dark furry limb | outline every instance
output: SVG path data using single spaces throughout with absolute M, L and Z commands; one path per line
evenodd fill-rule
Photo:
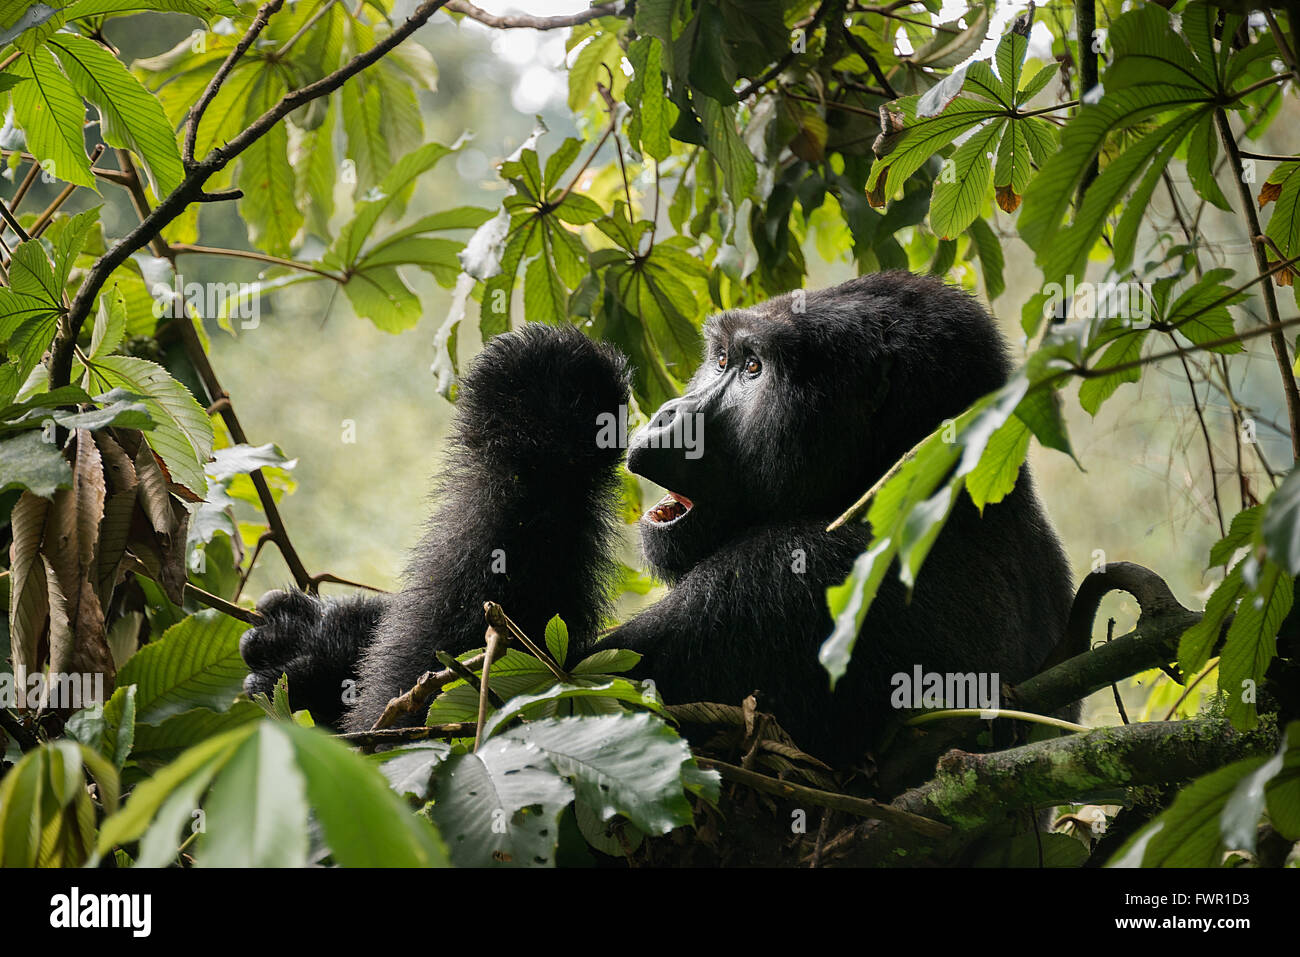
M 627 401 L 627 372 L 622 357 L 571 327 L 533 326 L 489 341 L 462 383 L 447 462 L 435 489 L 439 504 L 408 564 L 403 590 L 385 599 L 366 597 L 322 604 L 300 593 L 277 593 L 265 601 L 269 624 L 246 633 L 242 650 L 256 674 L 249 679 L 250 691 L 287 670 L 294 707 L 308 707 L 321 723 L 336 722 L 339 681 L 356 674 L 360 696 L 341 718 L 345 731 L 369 731 L 391 700 L 412 688 L 423 673 L 435 668 L 439 650 L 455 655 L 484 644 L 483 602 L 502 604 L 525 633 L 540 636 L 552 615 L 561 615 L 576 643 L 590 642 L 607 612 L 613 565 L 610 551 L 622 448 L 598 445 L 599 415 L 617 413 Z M 403 714 L 401 724 L 422 724 L 423 714 Z M 334 625 L 356 625 L 345 638 Z

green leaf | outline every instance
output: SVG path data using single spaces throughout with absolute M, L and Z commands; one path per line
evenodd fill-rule
M 635 667 L 642 657 L 639 653 L 626 649 L 603 649 L 586 657 L 571 669 L 571 673 L 575 676 L 618 674 L 628 671 Z
M 547 623 L 545 631 L 545 640 L 546 648 L 559 666 L 563 669 L 567 658 L 569 643 L 569 633 L 565 623 L 557 614 Z
M 249 227 L 249 237 L 253 244 L 271 255 L 289 257 L 292 251 L 293 240 L 304 222 L 304 217 L 295 200 L 296 178 L 288 157 L 289 143 L 287 126 L 283 123 L 278 123 L 250 145 L 240 158 L 237 181 L 245 193 L 239 202 L 240 214 Z M 278 70 L 263 70 L 247 101 L 246 115 L 249 121 L 271 109 L 287 91 L 286 81 Z
M 1229 535 L 1220 545 L 1230 542 L 1233 550 L 1247 543 L 1246 535 L 1253 537 L 1255 526 L 1260 529 L 1270 557 L 1290 574 L 1300 574 L 1300 469 L 1293 469 L 1268 499 L 1266 511 L 1262 508 L 1247 509 L 1234 518 Z M 1215 565 L 1216 553 L 1212 551 L 1211 560 Z M 1220 546 L 1216 546 L 1216 550 L 1221 556 Z
M 10 287 L 14 293 L 38 299 L 56 309 L 61 307 L 62 297 L 62 286 L 56 277 L 42 245 L 38 240 L 29 240 L 19 244 L 14 251 L 9 268 L 9 279 Z
M 577 798 L 587 804 L 603 822 L 620 814 L 647 834 L 660 834 L 692 823 L 692 810 L 683 790 L 683 770 L 695 762 L 687 743 L 662 720 L 648 713 L 625 714 L 538 720 L 503 734 L 502 739 L 541 749 L 557 772 L 572 783 Z
M 255 733 L 242 742 L 224 765 L 205 803 L 206 826 L 199 836 L 194 859 L 203 866 L 224 867 L 298 867 L 306 865 L 308 846 L 306 788 L 303 774 L 296 765 L 294 744 L 282 723 L 263 720 Z
M 1238 563 L 1228 573 L 1208 599 L 1201 620 L 1186 630 L 1180 638 L 1178 656 L 1180 670 L 1186 675 L 1194 675 L 1203 669 L 1219 636 L 1223 623 L 1246 588 L 1242 578 L 1242 563 Z
M 120 387 L 141 397 L 156 426 L 147 436 L 149 444 L 165 462 L 174 480 L 199 495 L 204 494 L 208 485 L 202 469 L 212 452 L 213 430 L 208 415 L 185 387 L 160 366 L 147 360 L 130 356 L 110 355 L 90 361 L 90 370 L 110 387 Z
M 1284 733 L 1278 752 L 1254 770 L 1240 779 L 1225 803 L 1219 816 L 1220 831 L 1224 845 L 1235 850 L 1242 850 L 1252 853 L 1256 851 L 1258 828 L 1265 809 L 1267 789 L 1283 771 L 1286 757 L 1291 749 L 1288 744 L 1288 729 Z M 1293 723 L 1290 728 L 1298 727 Z
M 978 464 L 966 479 L 966 487 L 973 501 L 982 513 L 985 505 L 999 502 L 1013 490 L 1027 454 L 1031 432 L 1027 425 L 1016 416 L 1012 416 L 993 433 Z
M 1073 223 L 1065 229 L 1048 237 L 1048 246 L 1036 245 L 1037 259 L 1046 277 L 1059 278 L 1071 273 L 1080 275 L 1095 242 L 1100 238 L 1106 218 L 1114 207 L 1121 202 L 1133 182 L 1150 162 L 1148 177 L 1150 182 L 1168 163 L 1181 143 L 1193 129 L 1199 114 L 1192 113 L 1174 122 L 1161 124 L 1132 143 L 1102 171 L 1089 188 Z M 1020 224 L 1022 235 L 1030 196 L 1049 173 L 1052 160 L 1032 182 L 1026 193 L 1026 209 L 1021 216 Z M 1129 209 L 1144 209 L 1145 205 L 1140 194 Z M 1061 154 L 1072 148 L 1063 140 Z
M 135 734 L 130 757 L 134 763 L 152 772 L 174 760 L 187 749 L 230 730 L 261 719 L 264 714 L 263 710 L 253 702 L 237 701 L 225 711 L 214 711 L 207 708 L 196 708 L 173 715 L 156 724 L 140 724 L 135 727 Z
M 1288 259 L 1300 254 L 1300 174 L 1300 163 L 1288 163 L 1281 166 L 1282 187 L 1265 230 L 1266 236 L 1271 239 L 1283 256 Z M 1269 182 L 1274 184 L 1277 173 L 1269 177 Z M 1270 250 L 1270 260 L 1278 254 Z
M 135 746 L 136 726 L 136 685 L 125 685 L 119 685 L 104 706 L 105 733 L 102 751 L 120 772 Z
M 56 285 L 61 291 L 66 284 L 75 260 L 93 233 L 98 238 L 97 228 L 101 206 L 96 206 L 67 218 L 63 223 L 54 244 L 54 271 Z
M 0 440 L 0 492 L 16 489 L 26 489 L 43 498 L 52 499 L 57 488 L 71 488 L 72 476 L 70 466 L 57 445 L 46 441 L 41 431 L 26 431 L 12 437 Z
M 1249 296 L 1244 292 L 1236 292 L 1223 281 L 1233 276 L 1233 271 L 1225 268 L 1209 270 L 1168 308 L 1164 320 L 1193 343 L 1206 346 L 1209 351 L 1231 354 L 1243 351 L 1244 347 L 1239 341 L 1213 346 L 1207 344 L 1233 336 L 1234 324 L 1228 307 L 1246 300 Z
M 882 152 L 875 162 L 865 186 L 874 190 L 881 175 L 886 177 L 883 193 L 893 195 L 902 188 L 903 182 L 933 156 L 963 133 L 989 120 L 1006 114 L 1003 109 L 970 97 L 958 97 L 946 106 L 943 112 L 933 117 L 916 117 L 917 97 L 905 97 L 895 103 L 894 108 L 904 116 L 903 131 L 890 135 L 894 137 L 878 147 Z
M 97 786 L 100 801 L 110 813 L 116 809 L 120 784 L 114 767 L 89 748 L 70 739 L 49 743 L 25 755 L 0 781 L 0 867 L 78 867 L 87 862 L 95 836 L 95 810 L 84 778 L 88 771 Z
M 867 612 L 877 593 L 887 571 L 896 556 L 897 548 L 889 538 L 876 538 L 869 549 L 858 556 L 847 578 L 842 584 L 828 587 L 826 591 L 827 602 L 834 626 L 831 634 L 819 649 L 819 660 L 830 676 L 832 688 L 845 673 Z
M 601 64 L 611 64 L 614 70 L 618 69 L 617 65 L 622 58 L 622 52 L 617 31 L 603 30 L 592 38 L 579 52 L 568 71 L 568 104 L 571 111 L 578 114 L 595 95 L 597 82 L 605 83 L 605 75 Z
M 1003 273 L 1005 263 L 1001 242 L 986 221 L 977 217 L 972 223 L 968 231 L 971 238 L 973 247 L 979 258 L 987 297 L 991 301 L 999 297 L 1005 290 L 1005 281 Z
M 89 354 L 92 359 L 111 354 L 124 339 L 126 324 L 126 311 L 125 298 L 116 286 L 101 295 L 93 329 L 91 345 Z
M 401 748 L 370 755 L 370 760 L 376 762 L 393 790 L 400 795 L 411 795 L 421 800 L 427 800 L 431 792 L 433 771 L 452 756 L 452 747 L 448 743 L 439 741 L 424 741 Z
M 662 706 L 658 698 L 650 695 L 640 686 L 626 679 L 615 678 L 600 684 L 564 684 L 554 683 L 544 691 L 536 694 L 514 694 L 484 722 L 481 737 L 488 738 L 516 718 L 527 715 L 528 711 L 542 711 L 536 706 L 566 700 L 589 698 L 607 698 L 661 711 Z M 510 693 L 502 689 L 502 694 Z
M 705 145 L 718 164 L 722 172 L 726 191 L 733 204 L 738 207 L 752 194 L 757 181 L 757 171 L 754 156 L 736 131 L 736 106 L 726 106 L 709 96 L 700 96 L 693 101 L 702 121 L 705 133 Z
M 1234 727 L 1240 730 L 1252 730 L 1258 723 L 1255 702 L 1268 665 L 1276 655 L 1276 636 L 1293 603 L 1294 587 L 1293 579 L 1274 562 L 1267 561 L 1259 572 L 1258 583 L 1243 595 L 1228 631 L 1219 660 L 1219 689 L 1227 693 L 1226 712 Z
M 1231 521 L 1227 535 L 1213 546 L 1210 553 L 1210 566 L 1226 566 L 1238 550 L 1253 542 L 1257 541 L 1265 507 L 1261 505 L 1244 509 L 1235 515 Z M 1270 557 L 1281 563 L 1291 571 L 1285 558 L 1286 550 L 1274 551 L 1274 545 L 1270 545 Z M 1272 501 L 1280 505 L 1284 500 L 1288 503 L 1282 510 L 1290 511 L 1289 501 L 1294 492 L 1288 493 L 1286 500 L 1277 498 L 1280 490 L 1273 492 Z M 1287 487 L 1284 480 L 1282 488 Z
M 448 844 L 452 861 L 458 866 L 553 866 L 558 839 L 560 813 L 573 799 L 574 789 L 558 774 L 544 752 L 509 735 L 484 742 L 477 751 L 452 757 L 437 772 L 430 815 Z
M 1242 779 L 1263 764 L 1265 758 L 1246 759 L 1219 769 L 1194 781 L 1180 791 L 1171 806 L 1131 839 L 1110 862 L 1110 866 L 1172 867 L 1219 867 L 1225 850 L 1220 829 L 1220 816 L 1225 805 Z
M 258 729 L 256 724 L 248 724 L 207 740 L 186 751 L 176 760 L 137 785 L 123 809 L 105 820 L 96 843 L 94 863 L 115 846 L 132 842 L 145 835 L 136 866 L 163 866 L 176 854 L 176 835 L 183 822 L 188 823 L 208 782 L 235 752 Z
M 954 238 L 967 228 L 979 215 L 980 210 L 987 197 L 993 173 L 990 155 L 1003 124 L 991 123 L 974 133 L 957 151 L 953 158 L 956 175 L 939 177 L 935 184 L 930 209 L 930 224 L 936 235 L 942 238 Z
M 394 266 L 368 266 L 353 273 L 343 288 L 358 316 L 369 319 L 381 330 L 395 334 L 414 327 L 422 315 L 422 304 Z
M 1196 125 L 1188 142 L 1187 169 L 1193 187 L 1202 198 L 1225 211 L 1231 211 L 1231 205 L 1219 186 L 1214 175 L 1218 149 L 1217 129 L 1213 115 L 1207 113 Z
M 1117 372 L 1085 379 L 1080 385 L 1079 396 L 1080 405 L 1091 415 L 1095 416 L 1103 403 L 1124 383 L 1140 381 L 1142 367 L 1134 366 Z M 1130 330 L 1108 346 L 1093 368 L 1103 370 L 1138 360 L 1149 330 Z
M 209 22 L 218 17 L 239 17 L 239 10 L 231 0 L 75 0 L 62 10 L 68 20 L 82 19 L 101 15 L 110 16 L 144 12 L 165 11 L 189 14 Z
M 132 150 L 143 159 L 156 197 L 166 196 L 179 186 L 185 176 L 174 132 L 160 104 L 112 53 L 90 39 L 72 33 L 57 33 L 46 42 L 54 51 L 77 92 L 98 109 L 101 120 L 101 135 L 108 145 Z
M 226 711 L 242 689 L 242 682 L 248 671 L 239 654 L 239 639 L 249 625 L 212 610 L 204 610 L 188 617 L 170 628 L 158 639 L 144 646 L 124 664 L 117 677 L 118 685 L 136 684 L 137 721 L 143 724 L 156 724 L 171 716 L 199 707 Z
M 639 143 L 645 154 L 662 162 L 672 153 L 670 132 L 678 117 L 678 108 L 664 95 L 663 76 L 661 66 L 663 45 L 653 36 L 641 36 L 629 46 L 628 56 L 634 67 L 634 75 L 625 92 L 625 102 L 634 110 L 629 132 L 630 138 Z
M 420 175 L 430 170 L 444 157 L 451 153 L 452 149 L 437 143 L 429 143 L 399 160 L 383 178 L 376 189 L 376 195 L 358 203 L 352 220 L 343 227 L 332 247 L 332 253 L 342 265 L 354 264 L 377 222 L 385 213 L 394 211 L 404 194 Z
M 85 108 L 81 98 L 47 49 L 39 47 L 20 56 L 9 68 L 16 76 L 30 80 L 16 86 L 10 94 L 16 120 L 26 135 L 28 149 L 41 161 L 46 172 L 68 183 L 97 190 L 84 145 Z

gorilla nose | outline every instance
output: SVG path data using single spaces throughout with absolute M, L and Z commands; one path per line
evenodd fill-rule
M 703 415 L 694 403 L 684 397 L 668 401 L 657 411 L 646 425 L 633 435 L 629 443 L 628 470 L 673 491 L 689 496 L 698 491 L 698 461 L 704 452 Z

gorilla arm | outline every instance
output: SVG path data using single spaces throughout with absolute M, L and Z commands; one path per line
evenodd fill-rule
M 863 527 L 856 524 L 828 534 L 822 521 L 780 523 L 756 528 L 729 542 L 678 579 L 670 594 L 603 638 L 601 647 L 632 649 L 643 656 L 632 676 L 653 679 L 660 694 L 671 704 L 706 700 L 735 706 L 757 690 L 760 710 L 776 713 L 783 727 L 812 752 L 824 756 L 834 739 L 829 678 L 818 659 L 818 650 L 832 630 L 824 589 L 842 582 L 867 541 Z
M 248 691 L 268 691 L 282 672 L 288 673 L 292 707 L 310 709 L 319 724 L 341 721 L 348 730 L 369 729 L 390 698 L 409 689 L 425 670 L 438 670 L 437 652 L 459 654 L 484 644 L 483 602 L 496 600 L 529 635 L 541 635 L 549 618 L 559 613 L 576 643 L 592 640 L 606 611 L 613 566 L 609 550 L 618 486 L 619 443 L 602 442 L 600 422 L 628 401 L 624 361 L 571 327 L 532 326 L 490 340 L 462 383 L 447 462 L 438 484 L 438 507 L 408 563 L 403 590 L 386 599 L 366 597 L 326 603 L 295 592 L 272 594 L 260 606 L 268 622 L 246 633 L 240 649 L 253 672 L 244 683 Z M 359 698 L 348 711 L 341 697 L 350 676 L 358 680 Z

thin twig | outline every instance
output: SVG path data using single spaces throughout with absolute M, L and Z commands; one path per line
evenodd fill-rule
M 943 823 L 868 799 L 813 788 L 774 778 L 708 757 L 699 756 L 696 760 L 702 768 L 717 770 L 723 778 L 775 796 L 796 800 L 823 807 L 846 812 L 866 819 L 886 821 L 931 838 L 940 839 L 951 833 L 951 828 Z
M 1205 444 L 1208 463 L 1208 469 L 1212 490 L 1212 495 L 1220 537 L 1227 534 L 1218 488 L 1217 471 L 1212 442 L 1202 407 L 1196 391 L 1196 383 L 1193 377 L 1190 365 L 1186 357 L 1180 355 L 1179 359 L 1186 377 L 1195 412 Z M 1175 338 L 1170 334 L 1170 341 L 1176 343 Z
M 462 15 L 483 25 L 497 29 L 514 29 L 523 28 L 543 31 L 577 26 L 607 16 L 627 17 L 631 10 L 631 4 L 623 2 L 610 2 L 596 5 L 577 13 L 567 15 L 543 17 L 526 14 L 494 15 L 464 0 L 449 0 L 444 7 L 448 12 Z
M 1075 732 L 1087 732 L 1093 730 L 1087 726 L 1046 715 L 1011 709 L 954 708 L 928 711 L 912 717 L 905 721 L 906 725 L 915 726 L 943 719 L 977 717 L 985 719 L 1004 718 L 1019 720 Z
M 345 733 L 335 736 L 340 740 L 369 751 L 380 745 L 387 745 L 417 742 L 432 739 L 473 737 L 476 732 L 476 725 L 468 722 L 458 722 L 431 726 L 417 726 Z
M 1270 341 L 1276 358 L 1286 400 L 1291 433 L 1293 459 L 1300 458 L 1300 393 L 1292 370 L 1285 337 L 1281 333 L 1279 312 L 1272 282 L 1265 282 L 1263 288 L 1264 305 L 1269 324 L 1276 327 L 1270 334 Z M 1214 115 L 1219 134 L 1229 159 L 1233 177 L 1236 181 L 1243 206 L 1258 271 L 1262 273 L 1268 271 L 1269 265 L 1262 238 L 1263 233 L 1250 190 L 1244 180 L 1241 157 L 1225 111 L 1221 106 L 1215 110 Z
M 478 750 L 482 741 L 482 732 L 486 719 L 489 700 L 491 662 L 495 661 L 504 648 L 505 642 L 500 631 L 490 624 L 486 631 L 486 646 L 481 680 L 479 685 L 478 706 L 474 743 L 474 751 Z
M 562 669 L 545 648 L 539 646 L 524 633 L 509 617 L 498 603 L 492 602 L 484 602 L 485 618 L 489 625 L 518 642 L 531 654 L 541 660 L 556 679 L 562 682 L 570 681 L 570 676 Z
M 193 165 L 197 134 L 203 115 L 236 64 L 255 41 L 268 24 L 270 17 L 281 9 L 285 0 L 269 0 L 258 9 L 253 22 L 234 48 L 222 63 L 190 110 L 187 116 L 182 159 L 187 168 Z
M 308 264 L 263 253 L 258 251 L 219 247 L 212 247 L 186 243 L 173 243 L 168 246 L 175 254 L 211 255 L 244 259 L 299 270 L 341 283 L 348 281 L 344 276 L 327 271 Z
M 1122 723 L 1126 725 L 1130 723 L 1126 711 L 1118 686 L 1118 681 L 1110 683 L 1116 708 Z M 1116 621 L 1114 617 L 1108 618 L 1107 635 L 1107 643 L 1113 640 Z
M 1215 670 L 1220 658 L 1216 656 L 1208 661 L 1199 675 L 1187 684 L 1180 696 L 1166 714 L 1164 720 L 1168 721 L 1172 720 L 1178 709 L 1188 697 L 1191 692 L 1201 681 Z
M 220 597 L 197 587 L 187 581 L 184 586 L 185 595 L 208 607 L 253 626 L 261 626 L 265 620 L 261 614 L 231 603 Z

